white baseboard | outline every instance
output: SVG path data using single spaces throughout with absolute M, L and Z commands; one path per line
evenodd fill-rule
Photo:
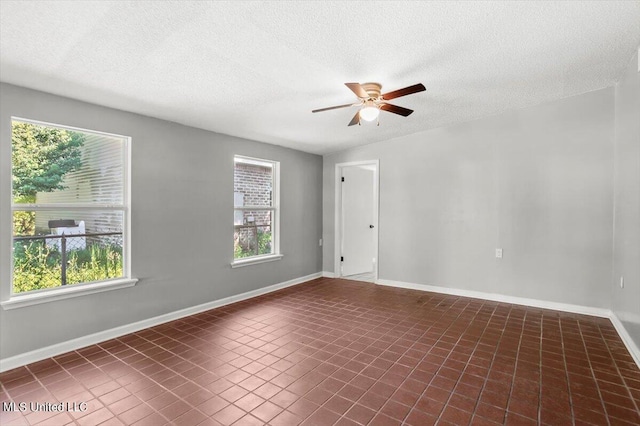
M 335 273 L 327 271 L 322 271 L 322 277 L 329 278 L 336 278 L 336 277 Z
M 640 350 L 616 314 L 612 312 L 610 318 L 611 321 L 622 340 L 625 345 L 630 353 L 635 362 L 640 369 Z
M 323 276 L 323 273 L 319 272 L 262 288 L 187 308 L 165 314 L 144 320 L 77 338 L 0 360 L 0 372 L 2 372 L 88 346 L 102 342 L 151 327 L 226 305 L 265 294 L 288 287 L 300 284 Z
M 388 286 L 425 291 L 480 299 L 513 304 L 560 311 L 587 315 L 611 319 L 610 320 L 632 357 L 640 369 L 640 350 L 633 340 L 620 320 L 612 311 L 608 309 L 561 303 L 497 294 L 435 286 L 403 282 L 383 279 L 379 279 L 375 283 Z
M 377 279 L 376 284 L 402 288 L 419 290 L 480 299 L 527 306 L 560 311 L 582 314 L 606 318 L 610 318 L 611 312 L 609 309 L 591 307 L 532 299 L 506 295 L 467 290 L 403 282 L 383 279 Z

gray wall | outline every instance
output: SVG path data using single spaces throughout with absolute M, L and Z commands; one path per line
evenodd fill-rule
M 10 120 L 13 116 L 132 136 L 132 275 L 141 279 L 134 287 L 11 310 L 0 310 L 0 357 L 4 358 L 82 336 L 318 272 L 321 268 L 321 250 L 318 243 L 322 230 L 321 157 L 275 146 L 214 133 L 9 85 L 1 84 L 0 89 L 0 209 L 1 221 L 0 270 L 5 272 L 10 265 L 7 241 L 10 237 Z M 281 161 L 281 250 L 284 254 L 284 260 L 234 269 L 230 268 L 233 252 L 233 154 Z M 3 282 L 3 301 L 9 286 Z
M 637 53 L 630 62 L 623 78 L 616 87 L 615 152 L 615 200 L 614 247 L 613 298 L 613 310 L 621 320 L 637 346 L 640 347 L 640 73 L 638 73 L 638 59 Z M 625 285 L 622 289 L 619 284 L 620 277 L 624 277 Z
M 323 233 L 324 243 L 323 270 L 334 270 L 334 177 L 335 163 L 380 159 L 379 278 L 384 279 L 493 293 L 604 308 L 611 307 L 612 228 L 614 109 L 614 88 L 598 91 L 459 125 L 436 129 L 325 156 L 323 182 Z M 494 258 L 497 247 L 504 249 L 503 260 Z M 385 125 L 383 112 L 380 126 Z

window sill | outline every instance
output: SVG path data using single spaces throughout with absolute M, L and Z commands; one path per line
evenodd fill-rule
M 231 268 L 237 268 L 257 264 L 275 261 L 281 260 L 284 256 L 281 254 L 274 254 L 272 255 L 258 256 L 246 259 L 242 259 L 234 260 L 231 264 Z
M 15 295 L 8 300 L 1 302 L 0 304 L 4 310 L 8 310 L 61 300 L 107 291 L 130 287 L 134 286 L 137 282 L 137 279 L 122 278 L 113 280 L 105 281 L 82 285 L 70 285 L 64 288 L 60 288 L 53 291 L 46 291 L 29 294 Z

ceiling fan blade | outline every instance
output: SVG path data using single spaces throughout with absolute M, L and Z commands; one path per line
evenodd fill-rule
M 412 86 L 410 86 L 397 90 L 381 95 L 384 100 L 389 100 L 400 97 L 427 90 L 423 84 L 419 83 Z
M 352 126 L 360 123 L 359 111 L 356 112 L 356 113 L 348 125 L 348 126 Z
M 354 106 L 359 104 L 354 104 L 350 103 L 352 104 L 347 104 L 343 105 L 335 106 L 324 108 L 313 110 L 312 109 L 312 113 L 320 112 L 330 110 L 348 107 Z
M 345 83 L 346 86 L 356 94 L 356 96 L 362 99 L 367 99 L 370 97 L 369 95 L 359 83 Z
M 398 106 L 386 103 L 384 103 L 380 105 L 380 109 L 389 112 L 404 116 L 404 117 L 408 116 L 413 113 L 413 110 Z

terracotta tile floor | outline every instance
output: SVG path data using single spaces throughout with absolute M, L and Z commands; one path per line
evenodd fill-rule
M 391 288 L 347 280 L 319 279 L 298 286 L 189 317 L 0 374 L 2 402 L 86 402 L 86 411 L 58 412 L 2 412 L 0 422 L 4 426 L 21 424 L 136 425 L 332 425 L 465 425 L 526 424 L 572 425 L 640 425 L 640 373 L 609 320 L 459 297 Z

